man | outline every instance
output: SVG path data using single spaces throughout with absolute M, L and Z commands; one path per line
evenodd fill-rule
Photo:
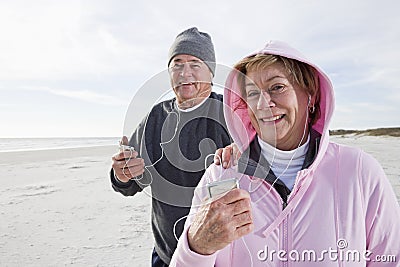
M 179 34 L 170 49 L 168 65 L 171 85 L 176 97 L 156 105 L 137 128 L 129 140 L 129 146 L 133 147 L 135 151 L 123 151 L 114 155 L 111 173 L 111 180 L 114 190 L 126 196 L 131 196 L 141 191 L 147 186 L 151 186 L 152 198 L 152 227 L 155 240 L 155 246 L 152 257 L 152 266 L 168 266 L 177 244 L 177 239 L 182 233 L 186 215 L 189 211 L 194 189 L 200 180 L 207 165 L 208 155 L 213 154 L 217 148 L 228 146 L 231 142 L 223 115 L 222 96 L 212 92 L 212 81 L 215 71 L 215 52 L 210 36 L 196 28 L 190 28 Z M 128 144 L 126 136 L 121 143 Z

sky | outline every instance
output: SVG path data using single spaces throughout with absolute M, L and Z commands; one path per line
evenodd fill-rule
M 342 0 L 333 1 L 311 0 L 208 1 L 124 1 L 120 0 L 56 1 L 0 0 L 0 137 L 115 137 L 127 134 L 136 126 L 126 126 L 125 120 L 129 106 L 138 112 L 129 116 L 129 125 L 136 125 L 151 108 L 135 98 L 138 92 L 152 92 L 151 81 L 165 75 L 169 48 L 179 32 L 194 26 L 211 35 L 215 46 L 217 63 L 229 67 L 248 54 L 263 47 L 269 40 L 285 41 L 305 54 L 325 71 L 333 81 L 336 99 L 336 109 L 329 129 L 363 129 L 400 126 L 400 51 L 400 15 L 400 1 Z M 168 84 L 162 89 L 168 92 Z

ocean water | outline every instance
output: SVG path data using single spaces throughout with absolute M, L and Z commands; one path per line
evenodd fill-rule
M 43 150 L 52 149 L 73 148 L 86 147 L 101 146 L 114 145 L 118 145 L 119 139 L 118 137 L 85 137 L 83 138 L 75 137 L 73 138 L 0 138 L 0 152 L 23 151 Z

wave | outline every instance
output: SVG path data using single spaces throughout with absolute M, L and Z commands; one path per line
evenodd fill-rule
M 0 152 L 25 151 L 41 150 L 56 149 L 69 148 L 90 147 L 99 146 L 118 145 L 119 137 L 72 137 L 70 138 L 0 138 Z

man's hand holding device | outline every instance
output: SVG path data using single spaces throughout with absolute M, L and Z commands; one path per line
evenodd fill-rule
M 134 149 L 133 147 L 128 146 L 128 138 L 124 135 L 120 142 L 119 152 L 115 154 L 112 158 L 112 169 L 113 167 L 115 177 L 121 182 L 127 182 L 131 179 L 140 175 L 144 173 L 144 160 L 138 157 L 138 153 Z

